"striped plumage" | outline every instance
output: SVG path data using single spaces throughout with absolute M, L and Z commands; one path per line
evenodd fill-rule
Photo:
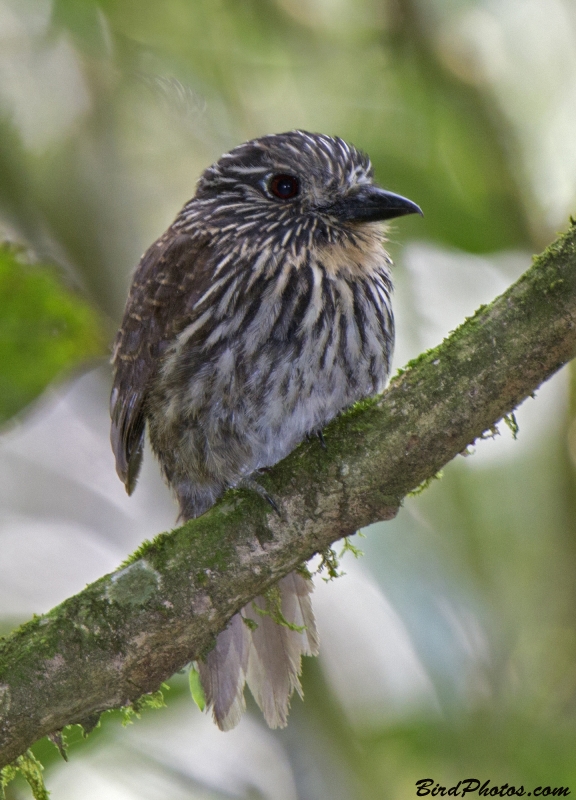
M 114 353 L 115 379 L 111 402 L 113 444 L 119 474 L 131 493 L 138 475 L 145 425 L 166 479 L 176 495 L 183 520 L 206 512 L 227 488 L 248 480 L 256 470 L 273 465 L 286 456 L 306 435 L 317 432 L 349 404 L 381 391 L 389 373 L 394 336 L 390 268 L 381 220 L 420 210 L 408 200 L 374 187 L 370 159 L 341 139 L 295 131 L 247 142 L 228 153 L 202 174 L 195 197 L 184 207 L 168 231 L 145 253 L 136 271 Z M 308 630 L 300 633 L 276 626 L 266 635 L 279 638 L 274 650 L 261 641 L 270 619 L 257 616 L 259 628 L 254 634 L 235 617 L 200 670 L 218 724 L 226 729 L 236 723 L 242 710 L 245 676 L 270 725 L 285 724 L 289 695 L 299 686 L 300 652 L 315 653 L 317 645 L 306 580 L 293 574 L 281 583 L 284 609 L 298 625 L 304 620 Z M 241 613 L 253 617 L 250 605 Z

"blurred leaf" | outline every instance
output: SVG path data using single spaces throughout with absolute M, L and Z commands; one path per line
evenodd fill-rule
M 52 22 L 55 27 L 62 26 L 82 45 L 84 52 L 93 57 L 97 57 L 107 53 L 110 45 L 109 34 L 104 16 L 100 13 L 100 4 L 91 0 L 56 0 L 53 5 Z
M 85 301 L 63 286 L 55 269 L 48 266 L 34 266 L 22 263 L 14 249 L 5 246 L 0 249 L 0 421 L 5 421 L 40 394 L 49 383 L 65 370 L 72 368 L 85 359 L 105 353 L 105 339 L 101 322 L 95 312 Z
M 25 155 L 19 135 L 14 126 L 2 109 L 0 115 L 0 208 L 3 217 L 31 242 L 37 242 L 38 230 L 38 214 L 31 196 L 31 182 Z
M 417 201 L 424 211 L 424 220 L 410 220 L 402 226 L 403 236 L 423 235 L 469 252 L 488 252 L 530 246 L 531 236 L 510 152 L 513 147 L 512 134 L 485 92 L 465 82 L 448 70 L 444 64 L 423 4 L 412 0 L 401 0 L 397 27 L 388 35 L 385 49 L 387 53 L 386 84 L 380 78 L 383 110 L 380 129 L 374 126 L 375 120 L 366 119 L 362 128 L 365 148 L 370 153 L 379 180 Z
M 189 673 L 189 685 L 192 698 L 200 711 L 204 711 L 206 707 L 206 700 L 203 688 L 201 684 L 199 672 L 193 667 L 191 667 Z

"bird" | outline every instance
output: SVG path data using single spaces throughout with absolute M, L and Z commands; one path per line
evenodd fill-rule
M 118 474 L 130 495 L 134 490 L 141 464 L 146 431 L 164 478 L 178 502 L 182 522 L 206 513 L 231 486 L 254 489 L 274 503 L 258 483 L 258 475 L 284 458 L 305 439 L 320 434 L 325 425 L 356 402 L 382 392 L 389 376 L 394 343 L 391 261 L 386 249 L 386 220 L 422 211 L 413 201 L 378 186 L 368 155 L 339 137 L 295 130 L 261 137 L 238 145 L 205 170 L 198 181 L 194 197 L 186 203 L 166 232 L 146 251 L 135 269 L 122 322 L 113 347 L 113 386 L 110 400 L 112 445 Z M 245 708 L 244 689 L 246 682 L 270 727 L 285 727 L 293 690 L 300 692 L 301 655 L 318 654 L 318 637 L 311 602 L 312 581 L 304 574 L 295 571 L 278 582 L 280 616 L 269 613 L 267 598 L 258 597 L 234 616 L 198 668 L 207 704 L 222 731 L 236 726 Z

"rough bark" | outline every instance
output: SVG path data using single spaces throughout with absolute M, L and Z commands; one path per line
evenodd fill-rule
M 404 496 L 436 472 L 515 407 L 576 354 L 576 226 L 547 249 L 509 290 L 488 306 L 482 307 L 442 344 L 413 361 L 380 398 L 362 404 L 333 423 L 326 429 L 327 452 L 317 442 L 305 443 L 261 480 L 280 506 L 281 518 L 258 496 L 230 491 L 219 505 L 199 519 L 143 545 L 122 568 L 92 584 L 45 615 L 31 621 L 0 642 L 0 767 L 9 763 L 41 737 L 70 724 L 93 719 L 104 710 L 123 706 L 158 688 L 162 681 L 207 650 L 232 615 L 257 594 L 336 540 L 368 524 L 394 516 Z

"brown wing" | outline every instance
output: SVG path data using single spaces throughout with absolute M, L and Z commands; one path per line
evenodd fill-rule
M 207 241 L 169 229 L 143 256 L 135 272 L 121 326 L 116 337 L 113 354 L 114 378 L 110 404 L 111 422 L 111 441 L 116 460 L 117 472 L 130 495 L 135 486 L 141 464 L 145 429 L 145 402 L 149 386 L 157 371 L 162 354 L 173 339 L 190 321 L 195 303 L 209 284 L 211 260 Z

